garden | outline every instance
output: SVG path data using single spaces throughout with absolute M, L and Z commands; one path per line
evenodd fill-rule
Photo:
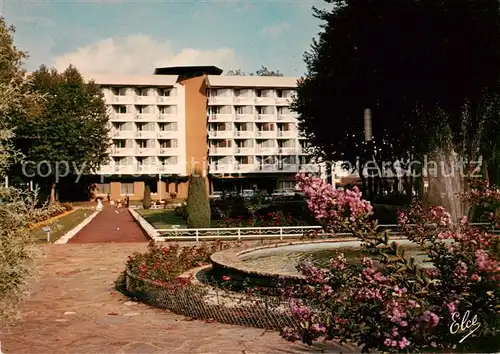
M 228 260 L 228 254 L 242 255 L 247 247 L 240 242 L 217 242 L 182 248 L 176 244 L 151 243 L 148 252 L 130 255 L 125 272 L 117 284 L 123 292 L 142 301 L 196 318 L 276 330 L 288 341 L 298 341 L 309 344 L 322 339 L 355 344 L 364 352 L 493 352 L 498 348 L 500 259 L 499 236 L 486 227 L 470 224 L 465 217 L 455 221 L 443 207 L 416 203 L 398 212 L 398 229 L 400 236 L 396 238 L 389 231 L 378 231 L 372 205 L 363 199 L 359 190 L 335 190 L 322 180 L 314 177 L 298 176 L 301 188 L 305 195 L 307 207 L 317 221 L 330 235 L 330 240 L 314 240 L 320 244 L 331 241 L 340 232 L 348 232 L 362 245 L 358 252 L 350 253 L 341 248 L 331 250 L 326 263 L 324 251 L 320 262 L 302 257 L 296 268 L 299 275 L 291 277 L 275 274 L 276 284 L 271 288 L 259 285 L 252 276 L 236 279 L 231 272 L 241 264 L 220 268 L 217 274 L 211 272 L 216 260 Z M 492 225 L 499 225 L 500 190 L 484 184 L 477 184 L 459 197 L 484 211 Z M 418 249 L 418 257 L 403 245 L 408 242 Z M 256 251 L 267 250 L 261 244 Z M 275 243 L 271 248 L 282 247 Z

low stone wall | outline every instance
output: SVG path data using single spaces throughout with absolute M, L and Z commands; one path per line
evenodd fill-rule
M 142 228 L 151 239 L 156 241 L 160 235 L 156 229 L 139 214 L 138 212 L 131 208 L 128 209 L 128 210 L 136 221 Z

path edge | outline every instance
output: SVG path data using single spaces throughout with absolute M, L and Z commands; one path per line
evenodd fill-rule
M 96 211 L 93 213 L 85 219 L 79 224 L 71 230 L 62 236 L 53 243 L 56 244 L 65 244 L 87 225 L 98 215 L 99 211 Z
M 132 216 L 135 220 L 149 237 L 150 239 L 154 241 L 158 241 L 158 238 L 160 235 L 158 231 L 138 213 L 134 210 L 130 208 L 128 210 Z

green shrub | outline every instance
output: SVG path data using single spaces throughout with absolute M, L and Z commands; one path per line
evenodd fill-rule
M 186 212 L 187 210 L 187 228 L 210 228 L 211 211 L 205 183 L 205 178 L 199 175 L 190 175 L 188 193 Z
M 143 204 L 143 208 L 146 209 L 150 209 L 151 205 L 151 200 L 152 202 L 151 195 L 150 187 L 147 185 L 146 185 L 144 191 Z

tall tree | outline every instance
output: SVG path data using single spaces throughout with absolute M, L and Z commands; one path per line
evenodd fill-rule
M 34 206 L 25 195 L 12 188 L 6 188 L 3 183 L 3 179 L 6 175 L 9 165 L 23 157 L 13 147 L 12 140 L 15 136 L 16 131 L 11 122 L 12 117 L 28 116 L 41 100 L 41 96 L 30 91 L 30 85 L 22 68 L 23 61 L 26 57 L 25 53 L 16 48 L 13 41 L 13 28 L 8 26 L 0 16 L 0 182 L 0 243 L 0 327 L 4 328 L 16 314 L 16 306 L 25 294 L 25 288 L 32 264 L 32 247 L 34 243 L 32 232 L 27 227 Z M 39 215 L 43 214 L 43 210 L 38 209 Z
M 58 178 L 70 175 L 80 176 L 94 172 L 108 159 L 109 138 L 108 117 L 102 93 L 98 85 L 93 82 L 85 82 L 77 69 L 71 66 L 61 73 L 43 66 L 31 75 L 34 90 L 46 97 L 43 109 L 34 119 L 19 119 L 15 122 L 17 126 L 18 136 L 16 140 L 17 145 L 33 164 L 25 166 L 28 173 L 40 173 L 50 178 L 50 200 L 55 201 Z M 38 171 L 29 171 L 35 165 L 39 166 Z
M 324 21 L 319 36 L 305 55 L 307 74 L 298 84 L 298 94 L 292 108 L 299 113 L 300 128 L 315 146 L 322 157 L 334 161 L 345 160 L 354 165 L 359 157 L 362 166 L 368 153 L 380 160 L 391 161 L 408 158 L 424 151 L 427 145 L 422 143 L 433 128 L 433 122 L 420 119 L 439 109 L 446 111 L 455 140 L 460 140 L 462 128 L 462 108 L 467 102 L 474 111 L 485 93 L 497 92 L 500 75 L 500 21 L 498 0 L 445 0 L 441 1 L 427 0 L 325 0 L 333 6 L 330 10 L 314 10 L 314 16 Z M 363 144 L 363 112 L 364 108 L 371 108 L 373 115 L 373 145 Z M 478 128 L 478 121 L 472 120 L 469 130 L 473 134 Z M 324 129 L 329 125 L 336 129 Z M 415 152 L 417 146 L 422 149 Z

